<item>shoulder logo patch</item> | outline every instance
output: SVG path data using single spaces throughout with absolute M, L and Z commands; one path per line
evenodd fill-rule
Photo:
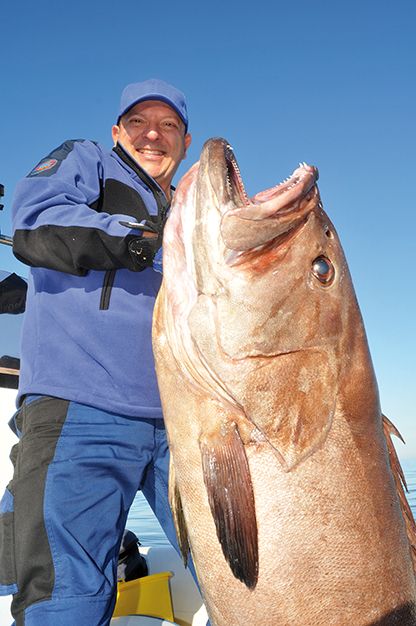
M 59 162 L 55 159 L 49 159 L 47 160 L 42 162 L 32 170 L 31 174 L 33 175 L 38 174 L 51 169 Z

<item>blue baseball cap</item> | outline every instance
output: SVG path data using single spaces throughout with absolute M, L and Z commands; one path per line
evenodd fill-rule
M 117 125 L 121 117 L 131 108 L 139 102 L 150 100 L 158 100 L 164 102 L 173 108 L 185 125 L 185 132 L 187 132 L 188 126 L 188 117 L 186 104 L 184 94 L 173 86 L 159 79 L 151 79 L 141 82 L 127 85 L 123 91 L 121 96 L 119 114 L 117 120 Z

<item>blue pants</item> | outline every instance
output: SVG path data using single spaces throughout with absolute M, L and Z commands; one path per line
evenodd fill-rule
M 14 555 L 0 570 L 0 592 L 14 592 L 12 611 L 16 626 L 108 626 L 115 605 L 116 574 L 119 546 L 129 510 L 138 489 L 142 490 L 168 538 L 177 550 L 176 535 L 168 502 L 168 475 L 169 455 L 163 420 L 126 417 L 72 402 L 44 396 L 29 396 L 17 417 L 17 427 L 21 433 L 20 440 L 11 453 L 16 467 L 2 507 L 8 520 L 13 520 L 5 529 L 13 527 Z

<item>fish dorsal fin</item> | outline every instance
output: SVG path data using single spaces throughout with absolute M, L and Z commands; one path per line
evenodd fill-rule
M 326 350 L 312 349 L 283 354 L 269 359 L 260 367 L 253 370 L 244 381 L 245 388 L 250 389 L 250 393 L 246 395 L 242 404 L 246 414 L 273 447 L 284 469 L 288 471 L 312 454 L 323 444 L 331 426 L 334 413 L 337 393 L 337 371 L 335 355 Z
M 217 536 L 221 545 L 223 553 L 235 577 L 244 583 L 250 590 L 256 586 L 258 575 L 258 538 L 254 496 L 249 467 L 245 449 L 235 424 L 231 424 L 227 433 L 216 433 L 202 435 L 200 442 L 204 480 L 207 489 L 208 499 L 215 524 Z
M 383 428 L 388 450 L 390 464 L 399 498 L 400 504 L 406 527 L 407 535 L 409 540 L 410 548 L 414 571 L 416 572 L 416 524 L 410 507 L 406 497 L 405 491 L 408 491 L 406 482 L 400 462 L 391 437 L 392 433 L 404 442 L 402 436 L 392 422 L 383 414 Z
M 169 478 L 169 501 L 175 526 L 178 543 L 185 567 L 187 566 L 190 549 L 188 534 L 179 490 L 177 485 L 172 454 L 170 455 Z

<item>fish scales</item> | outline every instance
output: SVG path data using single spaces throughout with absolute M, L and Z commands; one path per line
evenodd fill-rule
M 416 625 L 416 587 L 413 561 L 416 543 L 415 523 L 405 497 L 400 466 L 389 436 L 398 432 L 381 413 L 378 391 L 361 316 L 346 261 L 336 231 L 323 209 L 317 189 L 317 169 L 302 163 L 286 182 L 248 199 L 231 148 L 223 138 L 206 142 L 199 160 L 180 181 L 164 236 L 164 278 L 155 309 L 153 334 L 155 361 L 172 458 L 171 502 L 184 556 L 190 546 L 211 622 L 215 626 L 318 626 Z

